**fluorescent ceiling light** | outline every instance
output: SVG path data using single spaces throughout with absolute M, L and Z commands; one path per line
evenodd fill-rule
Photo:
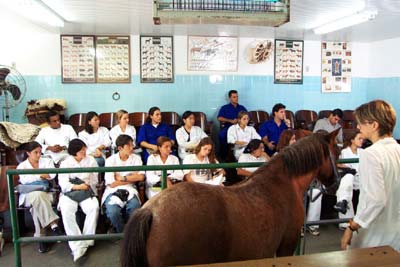
M 334 21 L 327 23 L 314 29 L 314 33 L 317 34 L 323 34 L 331 32 L 358 24 L 371 20 L 375 18 L 377 14 L 377 10 L 366 10 L 364 11 L 358 12 L 354 14 L 349 16 L 343 17 Z
M 64 27 L 65 19 L 47 5 L 41 0 L 14 0 L 12 1 L 1 1 L 10 8 L 17 13 L 31 20 L 39 22 L 48 24 L 52 26 L 59 27 Z

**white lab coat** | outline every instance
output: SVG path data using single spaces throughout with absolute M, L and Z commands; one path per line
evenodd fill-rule
M 113 188 L 109 186 L 115 181 L 115 172 L 105 172 L 105 182 L 106 188 L 104 193 L 102 197 L 101 204 L 103 204 L 107 197 L 111 194 L 115 192 L 119 189 L 126 189 L 129 193 L 128 200 L 132 199 L 136 195 L 139 200 L 138 192 L 133 184 L 121 185 Z M 115 167 L 120 166 L 118 167 L 135 166 L 143 166 L 142 162 L 141 157 L 134 154 L 130 155 L 127 160 L 123 161 L 120 158 L 119 153 L 117 153 L 106 159 L 105 166 L 108 167 Z M 117 172 L 120 176 L 125 176 L 134 172 L 128 171 L 126 172 Z M 139 171 L 138 174 L 145 174 L 145 171 Z
M 211 169 L 195 169 L 193 170 L 187 169 L 183 171 L 185 175 L 189 173 L 191 173 L 191 178 L 196 182 L 201 183 L 205 183 L 215 185 L 223 184 L 222 183 L 225 179 L 226 178 L 222 176 L 212 177 Z M 195 154 L 190 154 L 183 159 L 183 164 L 210 164 L 208 157 L 204 158 L 204 160 L 200 161 Z M 217 160 L 216 163 L 220 163 Z
M 119 125 L 115 125 L 109 132 L 110 137 L 112 142 L 112 147 L 114 148 L 118 147 L 116 145 L 116 140 L 118 137 L 118 136 L 123 134 L 128 135 L 133 138 L 133 144 L 137 143 L 136 142 L 136 130 L 134 126 L 128 124 L 126 127 L 126 129 L 124 133 Z
M 34 182 L 43 180 L 40 176 L 39 174 L 26 174 L 24 175 L 19 175 L 19 182 L 22 184 L 26 184 Z M 55 168 L 52 159 L 48 158 L 44 158 L 42 156 L 39 160 L 39 168 L 47 169 L 53 169 Z M 30 169 L 28 170 L 34 169 L 28 159 L 26 159 L 26 160 L 20 163 L 17 167 L 17 169 L 21 169 L 25 170 Z M 25 200 L 26 194 L 20 194 L 19 199 L 19 204 L 20 206 L 24 204 Z M 55 178 L 56 174 L 49 174 L 52 180 Z
M 66 150 L 56 153 L 46 150 L 48 146 L 52 146 L 57 145 L 68 147 L 70 141 L 78 137 L 71 125 L 61 124 L 60 128 L 54 129 L 49 126 L 42 129 L 41 130 L 35 140 L 37 142 L 42 145 L 42 151 L 45 156 L 51 157 L 54 163 L 58 163 L 62 160 L 66 158 L 68 154 Z
M 360 225 L 359 234 L 354 233 L 351 248 L 368 247 L 388 245 L 400 252 L 400 146 L 392 137 L 379 140 L 370 147 L 364 150 L 360 156 L 360 197 L 356 215 L 353 220 Z
M 106 147 L 110 147 L 111 145 L 111 140 L 110 138 L 108 129 L 104 127 L 99 127 L 99 128 L 96 133 L 89 134 L 84 130 L 80 132 L 79 133 L 79 138 L 83 141 L 84 141 L 87 147 L 87 152 L 89 155 L 95 153 L 96 149 L 100 146 L 103 145 Z
M 236 141 L 242 141 L 247 143 L 244 145 L 235 145 L 233 149 L 235 158 L 238 159 L 243 152 L 246 146 L 252 139 L 256 139 L 261 140 L 260 136 L 252 126 L 247 126 L 243 129 L 238 125 L 240 124 L 237 124 L 230 126 L 227 133 L 227 142 L 230 144 L 235 144 Z
M 338 203 L 340 201 L 346 200 L 348 204 L 348 211 L 344 214 L 340 212 L 338 214 L 339 218 L 350 218 L 354 217 L 354 208 L 352 202 L 353 194 L 353 190 L 359 190 L 359 172 L 358 174 L 359 167 L 359 163 L 347 163 L 346 166 L 350 168 L 354 169 L 358 172 L 354 175 L 349 173 L 342 177 L 338 189 L 336 193 Z M 360 153 L 364 150 L 358 147 L 356 154 L 353 153 L 350 147 L 345 147 L 341 152 L 340 158 L 343 159 L 355 158 L 359 158 Z M 338 225 L 344 228 L 348 226 L 348 223 L 342 223 Z
M 59 200 L 58 208 L 61 212 L 66 235 L 91 235 L 95 234 L 99 212 L 99 204 L 96 197 L 89 198 L 79 203 L 72 200 L 68 197 L 62 194 Z M 91 187 L 93 191 L 97 194 L 96 186 L 98 182 L 98 172 L 94 173 L 71 173 L 59 174 L 59 184 L 63 193 L 71 191 L 73 184 L 69 182 L 70 178 L 78 177 Z M 73 168 L 96 167 L 98 166 L 95 160 L 92 156 L 87 156 L 78 163 L 73 156 L 69 156 L 65 160 L 61 162 L 60 168 Z M 80 241 L 69 241 L 68 243 L 74 255 L 80 248 L 85 248 L 94 245 L 94 240 L 82 240 Z M 82 210 L 86 214 L 83 230 L 81 231 L 76 221 L 76 213 L 79 204 Z
M 188 149 L 194 149 L 203 138 L 207 137 L 207 135 L 200 127 L 196 126 L 192 126 L 190 133 L 191 134 L 188 134 L 184 127 L 185 126 L 181 126 L 176 132 L 176 138 L 178 145 L 178 152 L 179 158 L 183 160 L 188 154 L 192 154 L 187 152 Z M 190 136 L 190 141 L 188 141 L 188 140 Z
M 33 223 L 34 221 L 35 231 L 34 236 L 38 237 L 42 235 L 42 229 L 59 218 L 52 208 L 53 197 L 51 193 L 40 191 L 34 191 L 27 194 L 20 194 L 19 201 L 19 205 L 25 205 L 26 207 L 30 207 L 30 211 L 32 215 Z M 30 183 L 37 181 L 41 181 L 42 179 L 39 174 L 27 174 L 25 175 L 19 175 L 21 184 L 25 184 Z M 39 158 L 39 168 L 48 169 L 54 168 L 54 164 L 52 159 L 48 158 Z M 28 159 L 19 164 L 16 169 L 34 169 Z M 52 180 L 57 174 L 49 174 Z
M 153 185 L 160 181 L 162 173 L 162 171 L 155 171 L 151 170 L 153 171 L 146 171 L 146 194 L 149 199 L 156 195 L 160 192 L 161 187 L 153 187 Z M 165 163 L 164 162 L 163 163 L 159 154 L 153 154 L 148 157 L 147 164 L 147 166 L 162 165 L 180 165 L 179 160 L 176 156 L 172 155 L 169 155 Z M 184 175 L 182 170 L 173 170 L 171 171 L 167 171 L 168 177 L 180 180 L 183 180 Z
M 258 157 L 258 158 L 249 153 L 244 153 L 242 154 L 241 154 L 238 160 L 238 163 L 258 162 L 267 162 L 267 159 L 264 157 Z M 254 172 L 259 168 L 257 167 L 252 167 L 250 168 L 242 168 L 245 170 L 250 172 Z

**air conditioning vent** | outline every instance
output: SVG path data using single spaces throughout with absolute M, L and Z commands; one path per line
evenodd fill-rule
M 154 0 L 154 24 L 222 24 L 245 25 L 270 26 L 279 26 L 285 23 L 289 22 L 290 16 L 289 12 L 290 0 Z

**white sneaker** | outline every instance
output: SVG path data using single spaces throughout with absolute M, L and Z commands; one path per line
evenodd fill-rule
M 79 260 L 82 256 L 84 256 L 87 250 L 87 248 L 85 247 L 83 248 L 78 248 L 73 254 L 73 261 L 75 262 Z

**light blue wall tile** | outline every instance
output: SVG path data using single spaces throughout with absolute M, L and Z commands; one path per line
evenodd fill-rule
M 280 102 L 285 104 L 289 110 L 310 109 L 317 111 L 339 107 L 343 109 L 352 109 L 367 101 L 377 98 L 382 98 L 392 102 L 400 115 L 400 92 L 398 88 L 400 84 L 400 78 L 392 78 L 372 79 L 356 77 L 352 79 L 352 93 L 321 94 L 320 77 L 304 77 L 304 83 L 300 85 L 273 84 L 273 76 L 222 75 L 222 80 L 214 84 L 210 82 L 209 75 L 176 75 L 174 83 L 158 84 L 154 83 L 146 84 L 140 83 L 139 75 L 134 75 L 130 84 L 61 84 L 61 76 L 25 76 L 27 84 L 27 93 L 22 103 L 15 108 L 11 110 L 11 121 L 24 123 L 27 119 L 23 117 L 27 100 L 46 98 L 62 98 L 66 100 L 68 107 L 68 114 L 86 112 L 93 110 L 99 113 L 115 111 L 122 108 L 130 112 L 139 111 L 147 111 L 152 106 L 158 106 L 164 111 L 175 111 L 181 114 L 186 110 L 201 111 L 205 112 L 208 118 L 215 121 L 220 106 L 228 102 L 227 92 L 232 89 L 238 90 L 240 102 L 250 110 L 262 109 L 270 112 L 274 104 Z M 111 96 L 115 92 L 119 92 L 122 98 L 118 101 L 114 101 Z M 398 127 L 395 133 L 400 134 Z

